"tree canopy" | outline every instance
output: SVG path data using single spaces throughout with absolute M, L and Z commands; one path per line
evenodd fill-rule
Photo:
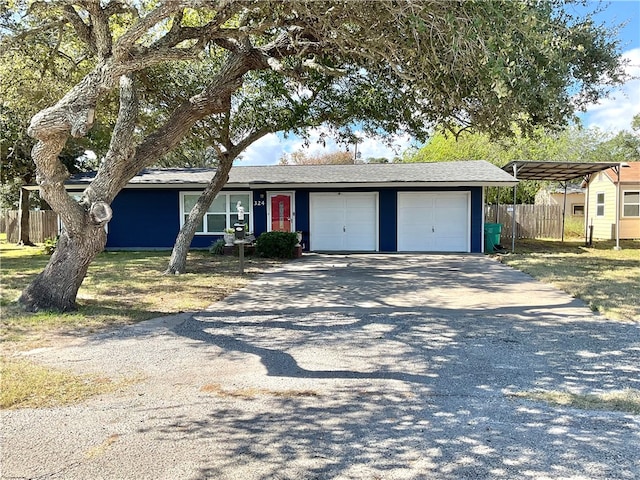
M 487 134 L 464 131 L 455 136 L 441 130 L 434 134 L 422 148 L 404 156 L 403 162 L 431 162 L 465 160 L 486 160 L 500 167 L 514 160 L 581 162 L 616 162 L 638 161 L 640 157 L 640 136 L 635 130 L 618 132 L 614 134 L 604 132 L 596 128 L 586 129 L 576 126 L 559 131 L 551 130 L 540 127 L 527 137 L 515 129 L 511 136 L 496 139 Z M 518 201 L 524 203 L 533 203 L 535 195 L 544 182 L 528 181 L 521 181 L 518 190 Z M 487 201 L 492 204 L 498 201 L 496 189 L 490 189 L 487 193 Z M 512 202 L 511 193 L 503 189 L 499 202 Z M 640 114 L 634 117 L 634 125 Z
M 354 154 L 346 151 L 338 151 L 320 154 L 309 154 L 301 149 L 288 154 L 286 153 L 282 155 L 279 161 L 279 165 L 327 165 L 350 164 L 355 164 Z
M 13 0 L 0 15 L 3 55 L 27 55 L 21 48 L 30 41 L 43 49 L 22 67 L 35 72 L 39 63 L 54 62 L 74 66 L 78 77 L 68 90 L 33 116 L 27 133 L 37 141 L 32 154 L 42 195 L 60 215 L 65 228 L 53 259 L 22 295 L 21 302 L 29 309 L 49 308 L 66 309 L 75 307 L 75 294 L 94 255 L 105 246 L 104 224 L 111 218 L 110 204 L 120 190 L 140 169 L 160 161 L 178 147 L 193 130 L 206 124 L 219 172 L 202 202 L 223 185 L 234 157 L 267 132 L 284 131 L 304 135 L 307 128 L 323 125 L 348 138 L 352 124 L 371 134 L 406 132 L 422 140 L 436 123 L 451 130 L 472 128 L 495 135 L 510 133 L 513 125 L 527 133 L 539 125 L 556 126 L 567 123 L 575 111 L 605 95 L 607 88 L 624 80 L 619 51 L 611 33 L 588 17 L 571 16 L 561 0 L 503 2 L 499 1 L 428 2 L 413 0 L 340 1 L 220 0 L 143 0 L 131 3 L 91 0 L 40 2 Z M 109 143 L 97 173 L 78 204 L 65 193 L 63 182 L 68 173 L 58 158 L 69 138 L 86 137 L 99 122 L 112 127 Z

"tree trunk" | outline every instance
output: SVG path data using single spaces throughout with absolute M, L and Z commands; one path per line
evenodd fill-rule
M 30 241 L 30 226 L 29 191 L 23 188 L 20 189 L 19 210 L 19 220 L 18 241 L 18 245 L 33 246 L 35 245 Z
M 77 309 L 76 296 L 87 272 L 89 265 L 97 255 L 103 250 L 106 243 L 106 233 L 103 226 L 87 224 L 79 235 L 69 236 L 67 232 L 63 230 L 58 241 L 56 249 L 44 270 L 25 289 L 19 299 L 19 303 L 28 311 L 34 312 L 43 310 L 70 311 Z
M 164 273 L 175 275 L 185 273 L 187 257 L 190 245 L 196 231 L 209 207 L 216 196 L 228 180 L 228 175 L 235 157 L 228 155 L 220 160 L 215 175 L 199 198 L 177 236 L 172 252 L 168 267 Z

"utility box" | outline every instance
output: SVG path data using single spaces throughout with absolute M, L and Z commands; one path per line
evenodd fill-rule
M 502 226 L 502 224 L 494 223 L 484 223 L 484 233 L 485 253 L 492 253 L 497 250 L 501 249 L 500 241 Z

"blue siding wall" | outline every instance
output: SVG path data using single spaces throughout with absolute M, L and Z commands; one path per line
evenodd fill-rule
M 379 250 L 382 252 L 392 252 L 397 251 L 397 190 L 393 189 L 385 189 L 379 191 Z
M 180 227 L 180 200 L 179 193 L 183 189 L 125 189 L 119 193 L 112 205 L 114 215 L 108 227 L 107 249 L 171 249 Z M 471 252 L 481 253 L 483 249 L 482 242 L 483 212 L 481 187 L 458 187 L 456 188 L 416 188 L 342 189 L 338 191 L 377 191 L 379 195 L 379 249 L 383 252 L 392 252 L 397 250 L 397 193 L 401 191 L 471 191 Z M 295 192 L 296 229 L 303 232 L 303 243 L 308 250 L 310 222 L 309 192 L 331 192 L 337 189 L 302 189 Z M 267 190 L 255 190 L 253 194 L 253 230 L 256 236 L 267 231 Z M 190 245 L 194 248 L 206 248 L 221 236 L 211 235 L 196 235 Z
M 310 220 L 309 219 L 309 190 L 297 190 L 295 193 L 295 208 L 296 218 L 295 223 L 297 231 L 302 231 L 303 235 L 302 243 L 304 250 L 308 251 L 309 241 Z
M 179 212 L 179 196 L 177 190 L 129 189 L 123 189 L 112 202 L 113 217 L 108 226 L 108 232 L 106 248 L 172 248 L 180 227 Z
M 253 231 L 256 237 L 267 230 L 267 196 L 265 190 L 257 190 L 253 192 Z
M 482 187 L 470 187 L 471 195 L 471 253 L 482 253 L 483 251 L 482 239 L 483 221 L 484 214 L 482 200 Z

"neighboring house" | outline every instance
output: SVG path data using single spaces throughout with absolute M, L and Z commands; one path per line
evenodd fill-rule
M 239 200 L 246 209 L 245 220 L 249 230 L 257 236 L 263 232 L 275 230 L 302 231 L 305 251 L 373 251 L 483 252 L 483 228 L 484 186 L 513 186 L 518 182 L 509 174 L 485 161 L 461 161 L 436 163 L 233 167 L 228 182 L 212 204 L 192 242 L 192 248 L 206 248 L 237 221 L 236 205 Z M 210 169 L 146 169 L 131 180 L 112 202 L 113 217 L 108 226 L 107 249 L 170 249 L 189 211 L 215 172 Z M 81 190 L 93 178 L 93 174 L 79 174 L 67 182 L 70 192 Z
M 617 189 L 618 175 L 612 168 L 593 175 L 584 185 L 588 187 L 587 212 L 588 225 L 593 225 L 593 237 L 600 239 L 616 239 L 616 210 L 615 212 Z M 630 162 L 620 168 L 619 214 L 620 230 L 619 239 L 640 239 L 640 162 Z
M 567 185 L 566 196 L 566 216 L 583 218 L 585 213 L 585 189 L 578 185 Z M 562 207 L 565 203 L 565 188 L 560 186 L 554 187 L 550 187 L 541 188 L 537 193 L 535 197 L 535 205 L 550 205 Z

